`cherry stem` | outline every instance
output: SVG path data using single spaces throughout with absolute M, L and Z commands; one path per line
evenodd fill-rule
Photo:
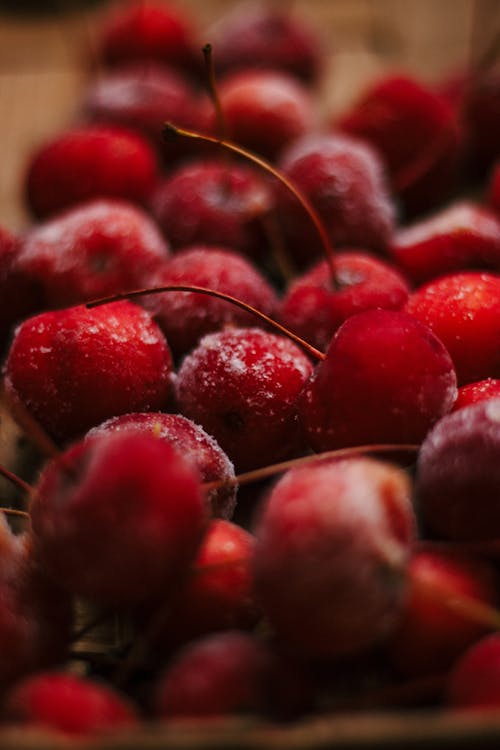
M 8 516 L 19 517 L 28 520 L 30 515 L 25 511 L 4 507 L 0 507 L 0 512 L 2 512 Z
M 279 181 L 290 191 L 302 206 L 309 216 L 319 235 L 330 270 L 332 285 L 337 288 L 334 251 L 327 233 L 314 207 L 307 197 L 283 174 L 279 171 L 268 161 L 231 141 L 196 132 L 179 127 L 168 122 L 164 124 L 163 133 L 165 140 L 171 139 L 179 136 L 199 140 L 216 145 L 246 158 L 274 176 Z
M 431 595 L 437 601 L 445 606 L 451 611 L 469 620 L 492 630 L 500 630 L 500 611 L 491 606 L 476 599 L 452 592 L 445 587 L 434 582 L 417 579 L 412 582 L 412 585 Z
M 367 453 L 394 452 L 418 452 L 420 445 L 414 444 L 374 444 L 359 446 L 349 447 L 306 456 L 289 460 L 240 474 L 236 477 L 204 483 L 203 487 L 207 491 L 235 485 L 245 484 L 265 479 L 293 468 L 311 464 L 331 459 L 339 459 Z
M 128 292 L 102 298 L 86 303 L 86 307 L 89 309 L 102 305 L 149 295 L 153 294 L 171 292 L 187 292 L 204 294 L 224 300 L 252 314 L 271 326 L 303 348 L 314 358 L 318 360 L 325 360 L 325 354 L 271 318 L 250 305 L 230 295 L 214 290 L 203 287 L 192 285 L 168 285 L 165 286 L 135 290 Z
M 227 139 L 227 124 L 224 115 L 217 88 L 214 62 L 213 49 L 211 44 L 207 42 L 202 49 L 207 75 L 207 81 L 210 98 L 213 104 L 215 110 L 217 125 L 217 131 L 222 140 Z
M 4 466 L 0 464 L 0 474 L 10 481 L 12 483 L 18 486 L 24 493 L 31 494 L 33 491 L 33 487 L 17 475 L 8 469 Z

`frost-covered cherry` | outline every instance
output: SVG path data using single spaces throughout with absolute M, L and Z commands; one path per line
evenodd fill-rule
M 92 125 L 69 130 L 53 138 L 38 148 L 30 160 L 25 183 L 26 199 L 33 213 L 40 219 L 61 211 L 81 202 L 96 198 L 118 198 L 141 204 L 146 204 L 157 179 L 157 160 L 150 144 L 139 134 L 116 126 Z
M 169 242 L 176 248 L 197 244 L 220 245 L 240 251 L 249 256 L 261 256 L 268 245 L 262 223 L 269 215 L 274 205 L 271 188 L 264 179 L 253 170 L 239 164 L 230 164 L 212 160 L 190 162 L 181 166 L 159 185 L 152 197 L 152 211 Z
M 444 274 L 469 269 L 477 269 L 500 270 L 500 221 L 492 211 L 485 207 L 463 201 L 458 203 L 454 203 L 429 218 L 425 218 L 401 229 L 397 232 L 389 251 L 395 261 L 410 280 L 417 285 Z
M 39 306 L 47 308 L 71 305 L 105 296 L 139 288 L 147 283 L 151 274 L 166 261 L 170 254 L 168 244 L 151 218 L 136 206 L 117 200 L 97 200 L 69 209 L 64 213 L 33 227 L 23 236 L 15 263 L 15 268 L 36 291 Z
M 238 471 L 259 467 L 296 454 L 302 446 L 297 413 L 297 399 L 312 370 L 312 365 L 307 356 L 290 340 L 257 328 L 229 329 L 205 336 L 196 348 L 184 360 L 179 370 L 176 382 L 176 395 L 181 412 L 203 426 L 205 430 L 214 436 L 233 461 Z
M 275 486 L 263 508 L 257 525 L 254 564 L 257 598 L 283 646 L 295 653 L 312 659 L 335 657 L 357 653 L 385 638 L 396 625 L 406 596 L 407 565 L 414 533 L 414 519 L 410 498 L 410 486 L 406 474 L 397 468 L 365 458 L 339 462 L 323 462 L 289 471 Z
M 46 730 L 55 730 L 75 737 L 133 728 L 138 722 L 136 710 L 126 698 L 120 695 L 109 686 L 90 679 L 68 673 L 56 672 L 40 672 L 21 681 L 8 693 L 4 707 L 4 716 L 9 723 Z
M 89 309 L 82 306 L 44 313 L 28 319 L 17 328 L 5 365 L 5 389 L 8 398 L 23 405 L 53 438 L 64 441 L 81 434 L 110 417 L 135 411 L 154 411 L 167 407 L 172 390 L 172 363 L 170 351 L 163 335 L 148 313 L 132 303 L 126 301 Z
M 319 214 L 334 246 L 353 247 L 382 252 L 391 240 L 394 226 L 395 210 L 389 194 L 382 163 L 375 151 L 368 145 L 358 140 L 340 134 L 303 136 L 290 144 L 281 155 L 279 165 L 284 174 L 305 194 Z M 300 265 L 307 265 L 322 254 L 322 248 L 316 235 L 312 233 L 310 219 L 293 195 L 280 184 L 276 188 L 278 214 L 285 236 L 287 248 Z
M 268 316 L 273 316 L 278 304 L 276 293 L 264 276 L 242 255 L 225 248 L 210 246 L 196 246 L 183 249 L 174 255 L 149 281 L 151 286 L 162 286 L 176 284 L 186 284 L 200 286 L 228 294 L 250 305 Z M 157 294 L 144 297 L 141 303 L 148 309 L 164 332 L 174 355 L 178 357 L 194 348 L 202 336 L 229 326 L 254 326 L 256 317 L 226 301 L 205 295 L 173 291 L 163 294 Z
M 450 356 L 443 345 L 429 328 L 405 313 L 386 310 L 370 310 L 350 317 L 338 330 L 331 341 L 324 361 L 320 362 L 304 389 L 300 399 L 301 420 L 308 441 L 312 448 L 319 451 L 372 443 L 420 443 L 433 424 L 450 411 L 456 397 L 456 376 Z
M 462 386 L 458 389 L 457 398 L 453 407 L 452 411 L 456 411 L 465 407 L 476 403 L 494 398 L 500 398 L 500 379 L 489 378 L 484 380 Z
M 330 265 L 325 261 L 321 261 L 311 269 L 291 283 L 281 305 L 280 318 L 284 325 L 310 343 L 321 349 L 325 349 L 339 326 L 350 316 L 365 310 L 377 308 L 399 310 L 406 302 L 409 292 L 408 284 L 396 268 L 368 254 L 353 250 L 354 251 L 335 253 L 333 261 L 335 280 L 334 287 Z
M 45 467 L 35 488 L 30 502 L 31 534 L 35 554 L 52 578 L 70 592 L 110 606 L 125 606 L 149 599 L 161 592 L 165 596 L 186 574 L 203 536 L 207 513 L 206 503 L 198 472 L 173 446 L 151 434 L 126 431 L 101 435 L 78 442 Z
M 427 525 L 435 533 L 446 538 L 475 541 L 500 537 L 500 510 L 498 499 L 500 488 L 500 468 L 498 458 L 500 447 L 500 399 L 496 398 L 471 405 L 441 419 L 430 432 L 422 445 L 417 464 L 416 492 L 420 510 Z
M 180 414 L 168 414 L 156 412 L 128 414 L 114 417 L 89 431 L 89 436 L 132 430 L 149 433 L 171 444 L 179 450 L 185 458 L 195 465 L 203 482 L 220 481 L 221 486 L 207 492 L 211 515 L 226 519 L 232 518 L 236 503 L 236 487 L 224 480 L 231 480 L 235 477 L 232 463 L 213 437 L 204 431 L 203 428 Z
M 496 378 L 500 376 L 500 275 L 496 275 L 471 271 L 451 274 L 432 280 L 411 294 L 405 309 L 413 316 L 428 326 L 447 348 L 452 358 L 460 385 L 491 377 Z

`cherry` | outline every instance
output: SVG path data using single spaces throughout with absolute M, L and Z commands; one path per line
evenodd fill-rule
M 236 503 L 236 488 L 227 481 L 234 478 L 234 469 L 232 463 L 213 437 L 204 431 L 202 427 L 181 415 L 150 412 L 121 415 L 110 419 L 89 431 L 89 436 L 133 430 L 151 434 L 169 443 L 182 453 L 185 459 L 191 461 L 198 471 L 203 482 L 218 482 L 220 486 L 211 488 L 207 493 L 211 515 L 229 520 L 233 514 Z
M 311 363 L 295 344 L 283 337 L 256 328 L 240 329 L 234 328 L 205 336 L 198 345 L 184 360 L 179 370 L 176 382 L 176 393 L 181 412 L 201 425 L 216 438 L 240 471 L 260 466 L 296 454 L 302 446 L 299 429 L 296 404 L 300 391 L 312 371 Z
M 404 609 L 402 618 L 388 645 L 391 662 L 405 675 L 413 676 L 437 673 L 448 669 L 466 648 L 486 634 L 488 629 L 471 617 L 468 606 L 472 609 L 476 603 L 493 609 L 498 603 L 498 583 L 493 565 L 482 559 L 469 554 L 451 551 L 427 544 L 416 550 L 409 564 L 410 595 Z
M 500 705 L 500 637 L 497 633 L 489 636 L 472 646 L 455 665 L 448 682 L 447 697 L 448 704 L 455 709 L 471 711 L 497 710 Z
M 372 443 L 420 443 L 434 423 L 451 409 L 456 396 L 456 377 L 450 357 L 445 348 L 429 328 L 405 313 L 385 310 L 370 310 L 353 316 L 344 322 L 332 339 L 323 362 L 319 364 L 304 389 L 299 404 L 302 425 L 311 447 L 316 450 L 325 450 Z
M 125 301 L 91 310 L 79 307 L 44 313 L 27 320 L 18 327 L 5 364 L 5 388 L 8 398 L 15 403 L 20 402 L 55 439 L 64 441 L 79 435 L 110 417 L 134 411 L 153 411 L 166 407 L 171 394 L 172 361 L 167 343 L 149 314 L 135 305 Z
M 367 89 L 355 104 L 333 124 L 346 134 L 364 139 L 377 149 L 388 168 L 393 185 L 405 207 L 405 211 L 410 215 L 431 209 L 446 198 L 452 188 L 456 170 L 459 151 L 459 132 L 453 110 L 446 100 L 416 80 L 406 75 L 397 75 L 384 78 Z
M 152 220 L 137 207 L 123 202 L 107 200 L 97 200 L 69 209 L 64 213 L 32 228 L 23 237 L 14 265 L 15 270 L 35 289 L 40 308 L 71 305 L 128 289 L 134 289 L 146 283 L 152 272 L 165 262 L 169 255 L 169 246 Z
M 365 253 L 357 251 L 337 252 L 333 261 L 334 270 L 335 288 L 332 283 L 330 267 L 327 261 L 321 261 L 303 275 L 292 282 L 281 305 L 280 319 L 285 326 L 319 348 L 326 348 L 332 336 L 341 324 L 351 315 L 369 309 L 378 308 L 399 310 L 406 302 L 409 292 L 408 284 L 394 267 Z
M 491 169 L 500 157 L 497 135 L 500 118 L 500 77 L 494 67 L 491 71 L 483 72 L 466 88 L 463 103 L 463 110 L 467 136 L 468 164 L 474 175 L 482 175 Z
M 304 18 L 295 17 L 290 11 L 254 3 L 236 7 L 217 21 L 209 35 L 216 52 L 217 67 L 220 71 L 225 72 L 248 68 L 268 68 L 284 71 L 308 82 L 312 82 L 317 78 L 322 66 L 321 54 L 322 42 L 315 30 L 308 26 Z
M 500 351 L 498 344 L 500 333 L 500 276 L 484 273 L 465 272 L 451 274 L 431 281 L 414 292 L 409 298 L 406 309 L 410 314 L 431 328 L 447 348 L 452 358 L 460 385 L 491 377 L 495 378 L 500 375 Z
M 231 294 L 269 316 L 273 316 L 278 304 L 276 293 L 258 270 L 242 256 L 230 250 L 212 246 L 197 246 L 182 249 L 149 280 L 155 286 L 182 285 L 189 284 Z M 255 317 L 248 313 L 222 300 L 208 296 L 184 292 L 172 292 L 144 297 L 143 304 L 151 313 L 164 332 L 175 356 L 183 355 L 196 346 L 201 336 L 228 326 L 245 326 L 255 325 Z
M 373 150 L 361 142 L 342 135 L 309 135 L 295 141 L 282 153 L 279 165 L 284 174 L 308 197 L 322 220 L 333 244 L 381 251 L 385 249 L 392 237 L 394 218 L 394 208 L 387 191 L 382 164 Z M 289 191 L 278 185 L 276 189 L 277 208 L 287 244 L 287 249 L 301 266 L 308 264 L 322 252 L 316 237 L 311 235 L 310 222 Z
M 500 380 L 489 378 L 485 380 L 463 386 L 459 388 L 457 398 L 453 407 L 452 411 L 456 411 L 465 407 L 482 401 L 500 397 Z
M 431 217 L 419 221 L 400 230 L 396 235 L 393 243 L 390 248 L 390 252 L 396 262 L 413 283 L 417 285 L 444 274 L 465 269 L 481 269 L 500 270 L 500 221 L 489 209 L 467 202 L 453 204 Z
M 405 598 L 407 561 L 414 532 L 414 521 L 407 476 L 401 470 L 370 459 L 361 458 L 338 462 L 328 461 L 291 470 L 275 486 L 261 513 L 257 526 L 254 565 L 257 597 L 282 644 L 294 653 L 309 658 L 335 657 L 357 653 L 386 637 L 396 624 Z
M 19 252 L 20 238 L 12 233 L 4 227 L 0 226 L 0 296 L 1 300 L 0 309 L 0 347 L 7 341 L 14 323 L 32 313 L 36 306 L 36 294 L 28 280 L 16 270 L 16 262 Z
M 186 572 L 195 555 L 203 534 L 206 516 L 206 502 L 196 468 L 169 444 L 145 432 L 126 431 L 96 436 L 77 443 L 45 467 L 30 502 L 31 531 L 35 553 L 51 576 L 70 592 L 110 606 L 135 604 L 172 589 Z
M 95 125 L 68 130 L 39 147 L 29 162 L 25 184 L 26 198 L 31 209 L 38 218 L 46 217 L 88 199 L 105 197 L 119 198 L 145 204 L 157 178 L 157 168 L 156 157 L 149 143 L 139 134 L 115 126 Z
M 181 166 L 159 185 L 152 198 L 152 211 L 169 241 L 177 248 L 199 243 L 225 246 L 252 256 L 262 256 L 267 246 L 262 222 L 269 214 L 274 204 L 271 190 L 267 183 L 246 166 L 212 161 L 197 161 Z
M 500 470 L 498 466 L 498 453 L 500 441 L 500 399 L 491 399 L 471 405 L 441 419 L 426 437 L 419 454 L 416 487 L 418 502 L 424 520 L 434 532 L 449 539 L 477 541 L 500 538 L 500 510 L 498 506 L 498 494 L 500 483 Z
M 74 737 L 106 732 L 115 731 L 121 728 L 130 728 L 138 723 L 136 712 L 131 704 L 108 686 L 76 675 L 56 672 L 41 672 L 19 682 L 8 695 L 4 709 L 4 714 L 11 723 L 60 731 Z

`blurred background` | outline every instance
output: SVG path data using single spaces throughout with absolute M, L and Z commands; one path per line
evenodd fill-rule
M 44 139 L 56 133 L 74 118 L 79 98 L 89 77 L 98 74 L 94 51 L 97 30 L 103 17 L 114 3 L 86 0 L 0 0 L 0 128 L 2 167 L 0 171 L 0 223 L 12 229 L 20 229 L 28 222 L 19 193 L 28 153 Z M 275 2 L 307 17 L 322 32 L 328 59 L 318 92 L 324 112 L 338 111 L 356 96 L 364 84 L 374 79 L 387 69 L 405 69 L 415 74 L 425 81 L 435 82 L 491 49 L 500 34 L 500 0 L 308 0 Z M 202 42 L 209 41 L 209 25 L 235 5 L 234 0 L 179 0 L 176 5 L 192 15 L 199 28 Z

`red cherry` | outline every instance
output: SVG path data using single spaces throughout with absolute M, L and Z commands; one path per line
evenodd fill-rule
M 182 412 L 214 436 L 233 461 L 239 471 L 255 468 L 296 454 L 302 446 L 299 429 L 296 404 L 300 391 L 312 371 L 312 366 L 308 358 L 294 343 L 283 337 L 255 328 L 229 329 L 205 336 L 196 348 L 183 360 L 176 382 L 177 401 Z
M 410 314 L 431 328 L 447 348 L 453 360 L 459 384 L 464 384 L 491 377 L 495 378 L 500 376 L 500 349 L 498 345 L 500 338 L 500 276 L 483 273 L 466 272 L 453 274 L 433 280 L 410 295 L 406 308 Z
M 43 218 L 86 200 L 105 197 L 118 198 L 140 203 L 146 203 L 157 179 L 156 157 L 149 143 L 136 133 L 116 127 L 96 125 L 67 131 L 39 147 L 30 161 L 25 186 L 27 200 L 32 211 L 38 218 Z
M 76 737 L 126 728 L 130 728 L 137 723 L 136 711 L 128 701 L 109 687 L 92 680 L 74 675 L 54 672 L 36 674 L 20 682 L 8 695 L 5 707 L 5 714 L 9 720 L 17 724 L 59 731 Z
M 15 402 L 20 401 L 52 436 L 63 441 L 83 433 L 111 416 L 136 411 L 160 410 L 167 405 L 171 392 L 172 361 L 168 346 L 160 330 L 147 312 L 128 301 L 91 309 L 80 307 L 45 313 L 28 319 L 18 327 L 5 364 L 5 387 L 8 397 Z
M 407 476 L 400 470 L 370 459 L 362 459 L 338 462 L 324 462 L 290 471 L 276 484 L 262 512 L 257 526 L 254 564 L 257 598 L 283 646 L 295 653 L 309 658 L 334 657 L 356 653 L 380 641 L 394 628 L 404 601 L 406 585 L 406 566 L 414 531 L 414 522 Z
M 333 288 L 330 267 L 326 261 L 322 261 L 302 276 L 292 282 L 282 303 L 280 318 L 285 326 L 318 348 L 323 349 L 327 347 L 331 338 L 340 325 L 350 316 L 365 310 L 377 308 L 399 310 L 406 302 L 409 292 L 408 284 L 395 268 L 367 254 L 355 251 L 335 253 L 334 266 L 336 287 Z
M 374 151 L 367 145 L 343 135 L 310 135 L 299 139 L 290 145 L 281 156 L 280 167 L 286 176 L 308 197 L 319 214 L 334 246 L 357 247 L 380 251 L 385 249 L 392 236 L 394 219 L 394 208 L 388 194 L 382 165 Z M 311 231 L 310 220 L 296 200 L 281 184 L 276 189 L 279 217 L 283 227 L 288 250 L 301 265 L 308 264 L 322 253 L 322 247 Z
M 226 249 L 210 246 L 194 246 L 180 251 L 149 280 L 152 286 L 163 286 L 176 284 L 201 286 L 234 296 L 269 316 L 273 315 L 277 307 L 277 295 L 261 273 L 241 255 Z M 164 332 L 175 356 L 180 356 L 195 347 L 202 336 L 229 326 L 255 326 L 255 317 L 225 301 L 208 296 L 184 292 L 170 292 L 146 297 L 141 301 L 151 313 Z
M 470 405 L 494 398 L 500 398 L 500 380 L 489 378 L 485 380 L 463 386 L 458 389 L 457 399 L 453 407 L 452 411 L 456 411 Z
M 498 710 L 500 703 L 500 637 L 497 633 L 487 637 L 471 647 L 456 664 L 449 678 L 447 697 L 448 704 L 455 709 L 473 711 Z
M 111 200 L 98 200 L 74 208 L 29 230 L 23 238 L 15 263 L 15 269 L 36 289 L 39 300 L 39 307 L 49 308 L 76 304 L 115 293 L 139 288 L 147 282 L 150 276 L 169 256 L 169 248 L 153 221 L 144 213 L 133 205 Z
M 30 510 L 34 550 L 49 574 L 70 592 L 110 606 L 130 605 L 170 591 L 187 570 L 195 555 L 203 534 L 206 516 L 206 502 L 196 470 L 171 445 L 149 434 L 128 431 L 121 433 L 96 436 L 77 443 L 45 468 L 32 496 Z
M 351 317 L 338 329 L 331 342 L 324 361 L 320 363 L 305 387 L 300 400 L 300 415 L 310 446 L 319 451 L 373 443 L 420 443 L 434 423 L 451 409 L 456 396 L 456 377 L 449 354 L 430 329 L 404 313 L 382 310 L 370 310 Z
M 103 434 L 133 430 L 148 433 L 169 443 L 180 451 L 186 460 L 191 461 L 198 471 L 203 482 L 220 482 L 221 486 L 210 490 L 207 495 L 213 516 L 229 519 L 233 514 L 236 503 L 236 486 L 224 482 L 234 479 L 234 466 L 214 438 L 204 431 L 202 427 L 181 415 L 151 412 L 121 415 L 110 419 L 88 432 L 89 437 Z
M 424 219 L 402 229 L 397 233 L 389 250 L 395 261 L 414 284 L 420 284 L 441 275 L 464 269 L 483 269 L 500 270 L 500 221 L 489 209 L 467 202 L 454 203 L 430 218 Z
M 0 225 L 0 347 L 6 342 L 14 323 L 34 312 L 38 302 L 36 293 L 29 281 L 16 270 L 16 263 L 19 252 L 20 239 L 5 228 Z

